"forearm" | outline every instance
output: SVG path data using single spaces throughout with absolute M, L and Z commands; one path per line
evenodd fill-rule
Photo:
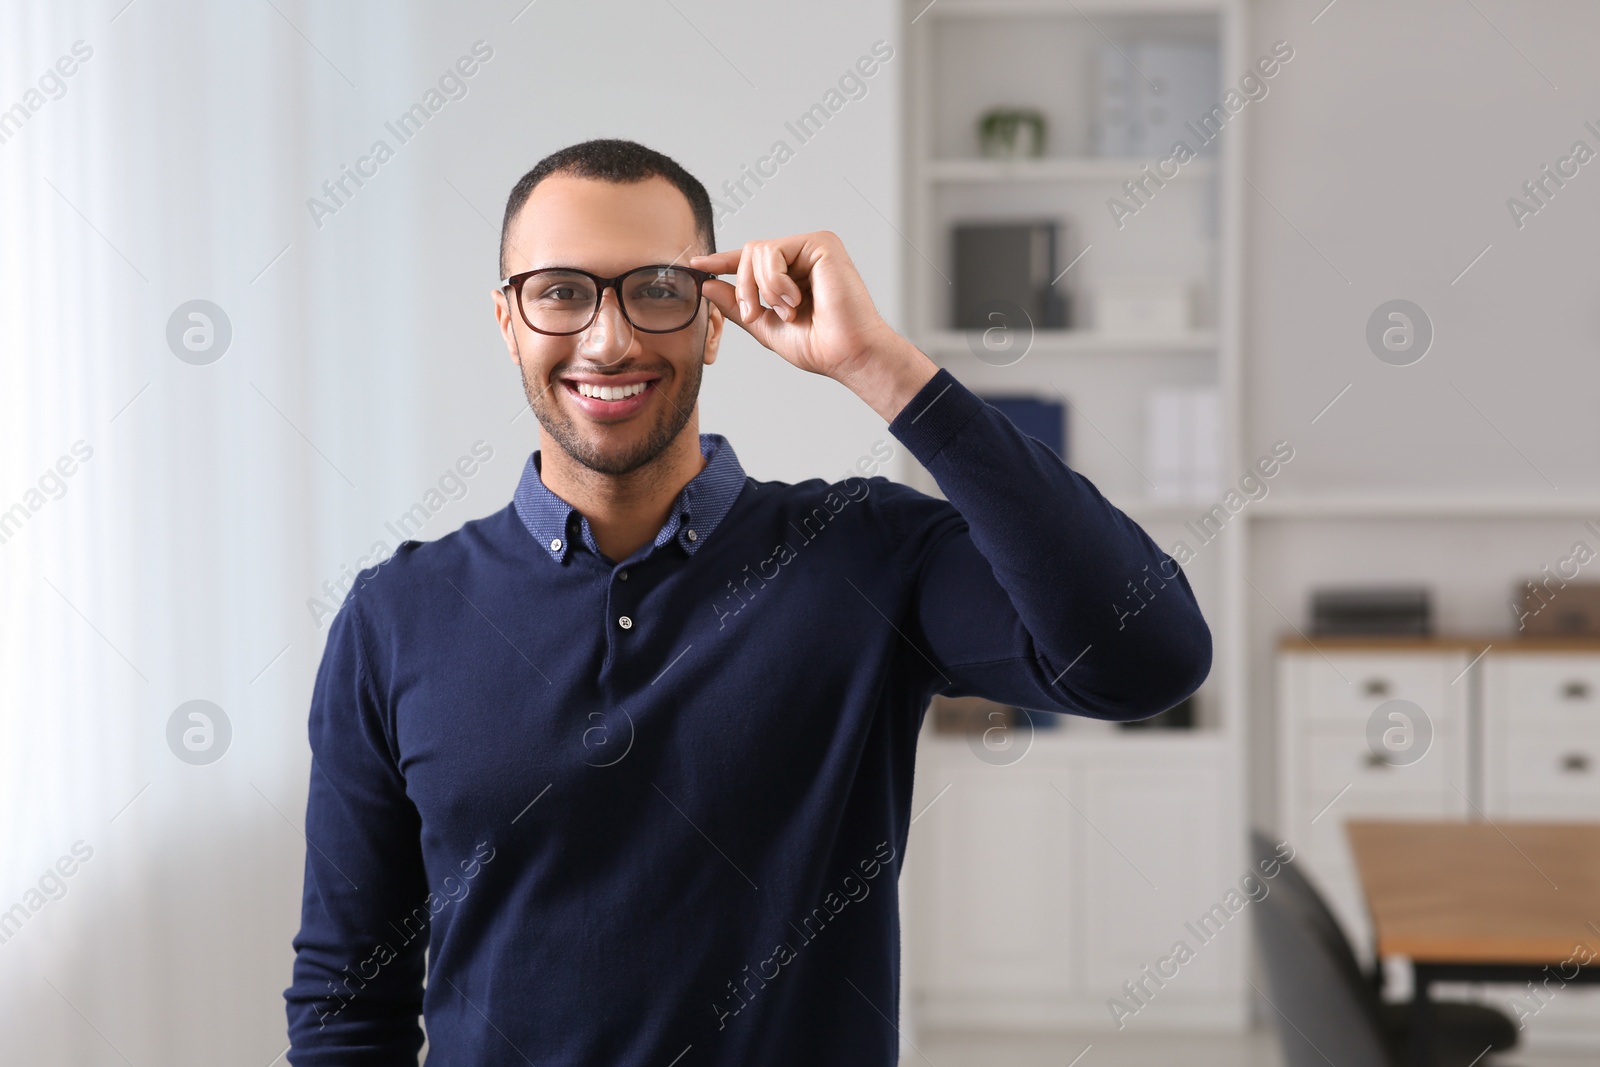
M 303 940 L 298 940 L 293 982 L 286 995 L 292 1049 L 288 1057 L 292 1067 L 318 1067 L 322 1065 L 372 1064 L 376 1067 L 414 1061 L 423 1041 L 420 1026 L 422 971 L 420 953 L 409 953 L 380 968 L 374 967 L 370 945 L 353 951 L 320 951 Z
M 422 1006 L 423 954 L 432 925 L 414 864 L 390 862 L 373 846 L 380 841 L 409 837 L 414 828 L 401 824 L 393 834 L 376 818 L 348 821 L 341 815 L 363 800 L 361 789 L 333 785 L 314 764 L 308 805 L 306 858 L 301 927 L 294 939 L 293 982 L 285 991 L 294 1067 L 328 1064 L 389 1064 L 414 1061 L 423 1039 L 417 1020 Z

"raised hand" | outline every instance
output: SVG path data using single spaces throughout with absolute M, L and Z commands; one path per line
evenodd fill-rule
M 861 277 L 836 234 L 820 231 L 770 240 L 747 242 L 742 248 L 689 259 L 689 267 L 738 276 L 735 285 L 715 279 L 704 284 L 706 298 L 768 348 L 801 369 L 829 377 L 847 385 L 889 421 L 938 367 L 882 320 Z

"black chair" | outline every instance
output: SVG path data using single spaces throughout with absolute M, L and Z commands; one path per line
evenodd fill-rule
M 1409 1044 L 1412 1005 L 1382 1003 L 1376 974 L 1364 971 L 1330 908 L 1298 866 L 1280 861 L 1273 843 L 1259 831 L 1251 832 L 1254 862 L 1272 861 L 1280 865 L 1275 878 L 1264 879 L 1269 893 L 1251 907 L 1267 986 L 1264 990 L 1288 1067 L 1408 1067 L 1411 1062 Z M 1432 1004 L 1434 1067 L 1466 1067 L 1480 1060 L 1486 1049 L 1498 1051 L 1515 1046 L 1518 1032 L 1512 1020 L 1498 1010 L 1474 1004 L 1436 1001 Z

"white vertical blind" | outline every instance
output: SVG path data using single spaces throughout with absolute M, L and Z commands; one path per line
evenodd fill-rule
M 13 516 L 0 549 L 0 858 L 0 910 L 22 905 L 0 929 L 0 1024 L 7 1061 L 97 1063 L 267 1062 L 284 1049 L 283 1011 L 304 850 L 305 707 L 322 637 L 303 604 L 376 525 L 397 484 L 415 492 L 412 432 L 421 391 L 415 305 L 397 299 L 394 280 L 421 277 L 419 240 L 381 204 L 315 229 L 304 200 L 376 127 L 377 108 L 417 89 L 408 11 L 368 20 L 292 6 L 36 5 L 9 10 L 0 40 L 0 101 L 17 103 L 78 40 L 88 57 L 0 148 L 0 499 Z M 226 752 L 213 763 L 187 764 L 168 745 L 167 721 L 181 703 L 212 701 L 230 724 Z M 222 308 L 232 340 L 215 362 L 186 363 L 168 345 L 168 317 L 196 298 Z M 45 472 L 78 443 L 89 458 L 59 484 Z M 417 175 L 387 174 L 392 199 L 419 199 Z M 78 841 L 84 860 L 70 876 L 46 874 Z M 383 322 L 353 312 L 384 306 Z
M 479 439 L 495 457 L 419 534 L 429 540 L 505 505 L 536 435 L 489 311 L 500 213 L 514 179 L 550 150 L 593 136 L 630 136 L 672 154 L 714 189 L 760 155 L 880 37 L 902 44 L 888 4 L 825 3 L 800 20 L 723 3 L 527 4 L 527 0 L 334 4 L 271 0 L 222 5 L 188 0 L 7 5 L 0 15 L 0 113 L 21 101 L 28 118 L 0 146 L 0 683 L 0 1058 L 9 1063 L 269 1064 L 286 1045 L 282 992 L 289 980 L 303 866 L 307 703 L 325 632 L 306 605 L 369 549 Z M 718 232 L 722 244 L 825 227 L 841 232 L 887 314 L 898 308 L 897 166 L 898 89 L 882 77 Z M 727 433 L 755 477 L 837 477 L 886 432 L 880 420 L 841 388 L 798 372 L 735 331 L 706 377 L 701 429 Z M 197 298 L 222 308 L 233 335 L 224 355 L 202 366 L 178 358 L 166 339 L 173 311 Z M 168 744 L 168 718 L 192 700 L 214 702 L 232 727 L 226 754 L 210 764 L 185 763 Z M 385 130 L 481 39 L 494 57 L 404 146 Z M 394 156 L 318 226 L 305 202 L 384 137 Z M 33 111 L 24 96 L 78 40 L 93 54 Z M 45 473 L 80 440 L 93 454 L 58 484 Z M 66 876 L 45 874 L 80 841 L 93 855 Z

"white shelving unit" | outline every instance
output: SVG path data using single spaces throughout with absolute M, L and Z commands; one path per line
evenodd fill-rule
M 1143 470 L 1145 395 L 1154 387 L 1209 384 L 1219 392 L 1223 480 L 1240 473 L 1240 280 L 1243 123 L 1228 126 L 1210 153 L 1188 162 L 1136 216 L 1117 229 L 1105 201 L 1153 159 L 1091 156 L 1092 56 L 1104 41 L 1147 35 L 1203 40 L 1216 48 L 1223 82 L 1247 69 L 1243 0 L 938 0 L 909 0 L 906 167 L 907 309 L 911 337 L 939 363 L 976 391 L 1067 398 L 1068 460 L 1168 549 L 1214 500 L 1172 501 L 1156 497 Z M 1246 525 L 1200 550 L 1187 573 L 1212 627 L 1216 647 L 1212 675 L 1200 692 L 1196 730 L 1134 732 L 1080 719 L 1036 735 L 1025 757 L 1008 766 L 987 765 L 958 737 L 927 731 L 918 750 L 917 811 L 902 893 L 905 922 L 902 1013 L 912 1035 L 919 1026 L 1115 1027 L 1108 1001 L 1187 934 L 1184 923 L 1205 912 L 1245 876 L 1244 760 Z M 966 333 L 950 329 L 950 224 L 960 219 L 1064 218 L 1066 242 L 1057 254 L 1073 293 L 1075 322 L 1099 281 L 1120 274 L 1180 276 L 1196 291 L 1194 325 L 1177 336 L 1131 338 L 1086 329 L 1038 330 L 1024 359 L 1003 367 L 976 358 Z M 1244 978 L 1249 918 L 1242 915 L 1125 1025 L 1130 1028 L 1238 1028 L 1249 1017 Z M 990 106 L 1036 106 L 1046 112 L 1050 131 L 1043 157 L 1016 161 L 980 157 L 975 117 Z M 939 490 L 918 468 L 907 479 L 933 495 Z
M 932 159 L 927 161 L 923 177 L 930 182 L 999 182 L 1006 183 L 1029 182 L 1048 182 L 1117 183 L 1137 173 L 1148 160 L 1110 157 L 1089 157 L 1085 158 L 1045 158 L 1012 160 L 980 159 Z M 1212 176 L 1215 162 L 1201 157 L 1180 168 L 1176 180 L 1191 180 Z
M 1248 110 L 1119 229 L 1104 204 L 1153 160 L 1090 155 L 1091 52 L 1142 25 L 1215 41 L 1221 83 L 1235 82 L 1258 58 L 1246 49 L 1244 0 L 936 0 L 908 0 L 904 232 L 907 328 L 923 350 L 978 392 L 1067 397 L 1069 461 L 1167 549 L 1181 538 L 1197 555 L 1185 568 L 1212 626 L 1216 652 L 1195 731 L 1154 735 L 1115 732 L 1078 719 L 1036 738 L 1026 758 L 1006 767 L 985 766 L 962 739 L 928 733 L 920 744 L 916 811 L 903 894 L 906 924 L 902 1016 L 908 1026 L 1112 1027 L 1107 1002 L 1214 897 L 1246 872 L 1244 828 L 1254 822 L 1327 854 L 1342 849 L 1341 817 L 1366 803 L 1355 789 L 1314 824 L 1327 800 L 1284 752 L 1302 748 L 1281 726 L 1279 643 L 1302 626 L 1308 591 L 1324 585 L 1415 583 L 1433 587 L 1439 631 L 1509 634 L 1513 584 L 1566 554 L 1576 538 L 1600 545 L 1600 501 L 1592 482 L 1547 492 L 1531 479 L 1522 493 L 1437 462 L 1412 482 L 1362 453 L 1340 468 L 1298 466 L 1228 520 L 1225 535 L 1199 545 L 1190 526 L 1221 500 L 1170 501 L 1154 497 L 1144 475 L 1144 394 L 1155 385 L 1215 385 L 1221 400 L 1223 488 L 1249 470 L 1275 418 L 1245 404 L 1241 295 Z M 1069 224 L 1059 258 L 1078 304 L 1112 273 L 1165 272 L 1202 283 L 1193 327 L 1176 337 L 1132 339 L 1088 329 L 1037 331 L 1025 358 L 1003 367 L 976 358 L 968 334 L 950 329 L 950 223 L 979 218 L 1065 218 Z M 1184 972 L 1126 1024 L 1129 1029 L 1244 1025 L 1253 996 L 1244 982 L 1249 929 L 1234 929 L 1205 948 L 1207 973 Z M 1503 701 L 1485 709 L 1489 731 L 1527 730 L 1527 765 L 1543 773 L 1558 755 L 1569 786 L 1600 750 L 1600 732 L 1560 734 Z M 993 106 L 1035 106 L 1046 112 L 1050 134 L 1043 159 L 980 159 L 975 119 Z M 1545 811 L 1548 798 L 1511 790 L 1520 767 L 1486 762 L 1489 797 L 1502 813 Z M 1520 654 L 1499 642 L 1475 670 L 1494 683 L 1500 657 Z M 1329 888 L 1356 914 L 1355 887 L 1335 868 Z M 934 495 L 938 487 L 917 469 L 907 479 Z M 1329 442 L 1360 433 L 1323 423 Z
M 1173 337 L 1145 337 L 1105 334 L 1089 329 L 1039 330 L 1034 333 L 1029 355 L 1123 356 L 1136 353 L 1159 354 L 1190 353 L 1209 356 L 1218 350 L 1218 335 L 1214 329 L 1194 329 Z M 932 356 L 949 355 L 960 356 L 971 352 L 971 340 L 966 332 L 932 329 L 920 333 L 921 346 Z
M 1570 518 L 1591 519 L 1600 514 L 1600 498 L 1584 495 L 1556 498 L 1520 495 L 1429 496 L 1369 495 L 1345 494 L 1303 499 L 1288 497 L 1269 498 L 1256 505 L 1251 517 L 1285 519 L 1306 518 L 1415 519 L 1456 518 L 1478 519 L 1495 518 L 1539 519 L 1544 518 Z

